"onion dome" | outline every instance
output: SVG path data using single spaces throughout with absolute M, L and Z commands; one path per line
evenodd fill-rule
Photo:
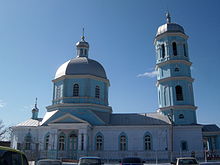
M 91 75 L 107 79 L 106 73 L 102 65 L 98 62 L 94 60 L 88 58 L 89 47 L 89 43 L 85 41 L 84 33 L 84 29 L 83 31 L 83 36 L 81 37 L 81 41 L 77 42 L 76 46 L 77 52 L 77 57 L 70 60 L 61 65 L 56 72 L 55 77 L 55 79 L 65 75 Z
M 83 35 L 81 38 L 81 41 L 77 42 L 76 45 L 77 48 L 89 48 L 89 43 L 85 41 L 85 37 Z
M 36 97 L 35 105 L 33 109 L 32 110 L 32 119 L 38 119 L 38 115 L 39 109 L 37 107 L 37 99 Z
M 184 29 L 181 25 L 175 23 L 171 23 L 171 18 L 169 12 L 166 14 L 166 20 L 167 20 L 166 24 L 160 26 L 157 31 L 156 37 L 165 33 L 175 33 L 179 32 L 185 34 Z

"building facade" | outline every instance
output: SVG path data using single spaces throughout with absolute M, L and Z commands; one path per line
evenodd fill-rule
M 43 118 L 38 117 L 37 101 L 32 111 L 32 118 L 13 127 L 12 142 L 12 147 L 23 150 L 31 160 L 36 160 L 42 158 L 52 158 L 77 159 L 82 156 L 99 156 L 104 159 L 111 161 L 118 160 L 124 157 L 133 156 L 140 157 L 147 161 L 156 160 L 166 161 L 181 156 L 190 156 L 193 152 L 197 158 L 204 158 L 204 150 L 213 150 L 218 151 L 220 148 L 220 130 L 216 125 L 204 126 L 197 123 L 196 116 L 196 107 L 194 103 L 194 98 L 191 73 L 190 69 L 191 63 L 189 57 L 187 42 L 188 37 L 185 33 L 183 27 L 171 21 L 169 14 L 167 14 L 167 23 L 159 27 L 154 41 L 156 52 L 156 69 L 158 73 L 157 77 L 158 103 L 159 107 L 156 112 L 139 114 L 138 113 L 122 114 L 114 113 L 108 102 L 108 91 L 110 86 L 110 82 L 102 65 L 98 62 L 89 58 L 89 43 L 85 41 L 84 34 L 76 46 L 76 57 L 66 62 L 60 66 L 56 72 L 53 82 L 53 88 L 52 105 L 46 107 L 47 111 Z

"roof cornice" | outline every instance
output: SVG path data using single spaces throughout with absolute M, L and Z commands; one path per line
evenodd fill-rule
M 160 84 L 167 81 L 180 80 L 185 80 L 191 82 L 195 81 L 194 80 L 193 78 L 185 76 L 179 76 L 175 77 L 169 77 L 158 80 L 157 81 L 156 85 L 158 88 L 159 84 Z
M 179 36 L 185 38 L 183 39 L 187 39 L 190 37 L 188 36 L 187 35 L 180 32 L 166 32 L 162 34 L 155 37 L 154 41 L 154 45 L 155 45 L 156 41 L 161 39 L 162 38 L 170 36 Z
M 185 109 L 190 110 L 195 110 L 199 107 L 191 105 L 174 105 L 176 106 L 172 106 L 162 107 L 157 109 L 157 112 L 159 112 L 167 110 L 172 110 L 170 109 L 174 110 L 178 110 L 181 109 L 181 111 Z
M 172 64 L 181 63 L 188 65 L 189 66 L 193 65 L 191 64 L 193 63 L 186 60 L 166 60 L 168 61 L 161 62 L 157 64 L 156 65 L 156 69 L 158 69 L 158 68 L 168 64 Z
M 103 78 L 92 75 L 64 75 L 60 77 L 52 80 L 53 83 L 66 79 L 70 79 L 83 78 L 96 79 L 94 80 L 102 81 L 108 84 L 109 87 L 110 85 L 110 83 L 108 79 Z
M 78 108 L 93 107 L 97 108 L 106 109 L 108 111 L 112 112 L 112 107 L 108 106 L 101 105 L 88 103 L 59 103 L 61 104 L 57 104 L 51 105 L 46 107 L 48 111 L 50 109 L 63 108 L 61 107 L 70 108 Z

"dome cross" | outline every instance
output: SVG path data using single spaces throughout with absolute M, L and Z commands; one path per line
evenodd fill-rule
M 166 13 L 166 18 L 167 24 L 171 23 L 171 19 L 169 11 Z

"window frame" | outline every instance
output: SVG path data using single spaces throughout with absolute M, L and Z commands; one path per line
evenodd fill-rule
M 25 143 L 24 150 L 31 150 L 31 147 L 32 137 L 30 133 L 28 133 L 25 137 L 25 141 L 24 139 Z
M 73 85 L 73 97 L 78 97 L 79 95 L 79 85 L 80 84 L 76 83 L 74 84 Z
M 119 150 L 122 151 L 126 151 L 127 149 L 127 139 L 128 141 L 126 134 L 122 133 L 121 135 L 120 133 L 119 140 Z
M 99 99 L 100 97 L 100 87 L 97 85 L 96 84 L 95 91 L 95 98 Z
M 185 118 L 184 114 L 179 114 L 178 118 L 179 116 L 179 119 L 184 119 Z
M 188 151 L 188 145 L 187 141 L 183 140 L 182 139 L 180 146 L 181 144 L 180 148 L 181 146 L 181 151 Z
M 161 45 L 162 53 L 161 51 L 162 55 L 162 58 L 165 58 L 166 53 L 165 52 L 165 44 L 163 44 Z
M 44 149 L 47 150 L 49 149 L 49 141 L 50 135 L 48 134 L 46 135 L 45 136 L 45 144 Z
M 65 151 L 65 134 L 61 133 L 59 136 L 58 143 L 58 150 L 61 151 Z
M 184 56 L 187 57 L 186 44 L 183 44 L 183 46 Z
M 184 99 L 183 94 L 183 90 L 181 86 L 179 85 L 178 84 L 175 88 L 176 98 L 177 101 L 183 101 Z
M 152 149 L 152 138 L 151 133 L 150 135 L 147 131 L 147 134 L 146 132 L 143 138 L 144 142 L 144 150 L 147 151 L 151 151 Z
M 96 150 L 98 151 L 102 151 L 103 149 L 103 142 L 104 140 L 103 135 L 99 134 L 97 135 L 96 136 Z
M 180 71 L 179 67 L 177 67 L 173 70 L 176 72 L 179 72 Z
M 172 42 L 172 45 L 173 55 L 176 56 L 178 55 L 177 44 L 176 42 Z

